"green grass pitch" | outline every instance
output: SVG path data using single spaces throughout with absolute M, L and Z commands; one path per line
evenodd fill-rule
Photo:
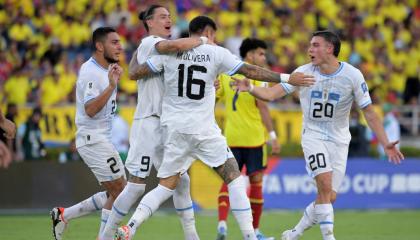
M 405 210 L 403 211 L 337 211 L 335 215 L 335 235 L 337 239 L 344 240 L 416 240 L 420 239 L 420 210 Z M 9 240 L 46 240 L 53 239 L 51 232 L 51 223 L 47 211 L 44 215 L 0 215 L 0 239 Z M 181 227 L 177 216 L 170 211 L 164 212 L 160 211 L 160 213 L 156 214 L 139 229 L 134 239 L 161 240 L 182 240 L 183 238 Z M 279 239 L 282 231 L 293 226 L 300 218 L 301 212 L 265 212 L 262 219 L 261 228 L 267 236 L 273 236 Z M 72 220 L 64 236 L 63 240 L 73 240 L 96 239 L 97 232 L 99 227 L 99 214 L 97 214 Z M 215 212 L 209 212 L 205 213 L 198 213 L 196 219 L 199 235 L 202 240 L 210 240 L 215 239 L 216 233 L 217 217 Z M 228 240 L 237 240 L 241 239 L 239 230 L 232 216 L 229 216 Z M 320 233 L 319 227 L 317 226 L 306 232 L 302 240 L 311 240 L 322 239 Z M 123 220 L 126 222 L 128 218 Z

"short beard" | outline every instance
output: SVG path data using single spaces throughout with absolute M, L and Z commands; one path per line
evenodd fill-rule
M 120 60 L 116 60 L 110 57 L 109 56 L 105 50 L 104 54 L 104 58 L 109 64 L 118 63 L 119 61 Z

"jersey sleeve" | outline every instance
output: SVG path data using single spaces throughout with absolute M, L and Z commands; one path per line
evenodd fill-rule
M 237 56 L 233 55 L 230 51 L 224 48 L 220 47 L 218 49 L 218 55 L 217 53 L 219 64 L 219 73 L 225 73 L 230 76 L 234 75 L 244 63 L 244 62 L 240 60 Z
M 146 63 L 149 67 L 154 73 L 160 73 L 163 69 L 165 61 L 167 58 L 167 56 L 165 55 L 155 55 L 147 59 Z
M 137 50 L 137 61 L 139 64 L 143 63 L 148 59 L 144 59 L 145 56 L 142 56 L 142 54 L 140 54 L 142 48 L 150 49 L 151 48 L 155 48 L 155 45 L 159 42 L 164 40 L 166 39 L 156 36 L 150 36 L 146 38 L 145 38 L 139 46 Z
M 359 70 L 356 70 L 354 75 L 353 78 L 353 83 L 355 100 L 359 107 L 363 109 L 367 106 L 372 103 L 371 99 L 369 94 L 368 87 L 362 74 Z
M 90 75 L 87 71 L 81 71 L 80 74 L 79 78 L 82 84 L 83 98 L 83 104 L 84 104 L 100 95 L 101 91 L 101 87 L 98 80 L 95 75 L 96 74 L 91 73 Z
M 292 93 L 297 90 L 298 90 L 298 87 L 294 86 L 290 84 L 281 82 L 282 83 L 279 83 L 285 91 L 288 94 Z M 298 72 L 304 72 L 303 66 L 301 66 L 299 67 L 293 71 L 293 73 Z

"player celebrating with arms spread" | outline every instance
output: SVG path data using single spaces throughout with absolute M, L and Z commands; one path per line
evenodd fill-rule
M 316 82 L 312 87 L 302 88 L 283 83 L 267 88 L 254 87 L 249 80 L 242 81 L 236 80 L 237 88 L 242 91 L 247 91 L 258 98 L 269 101 L 282 97 L 294 91 L 298 91 L 303 115 L 302 146 L 306 162 L 306 168 L 309 175 L 315 179 L 318 191 L 316 200 L 308 205 L 303 216 L 297 225 L 291 230 L 285 231 L 282 235 L 282 240 L 292 240 L 299 239 L 305 230 L 316 224 L 320 224 L 321 232 L 324 240 L 335 240 L 333 232 L 334 218 L 333 205 L 345 174 L 349 144 L 351 136 L 349 130 L 349 115 L 354 100 L 362 110 L 370 128 L 374 131 L 379 141 L 384 147 L 390 161 L 399 164 L 404 157 L 396 147 L 397 142 L 389 142 L 381 122 L 376 113 L 374 112 L 366 83 L 361 72 L 346 62 L 339 62 L 337 58 L 341 44 L 337 35 L 329 31 L 321 31 L 313 33 L 308 52 L 312 62 L 299 67 L 294 71 L 314 75 Z

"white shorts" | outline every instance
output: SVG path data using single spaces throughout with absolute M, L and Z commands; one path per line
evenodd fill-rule
M 337 193 L 345 174 L 346 168 L 349 145 L 347 144 L 336 143 L 329 141 L 325 141 L 309 137 L 305 137 L 303 134 L 302 141 L 302 146 L 306 163 L 306 169 L 309 175 L 313 178 L 319 174 L 332 171 L 332 189 Z
M 160 118 L 155 116 L 134 120 L 130 132 L 130 146 L 125 164 L 126 168 L 131 175 L 142 178 L 145 178 L 149 176 L 153 164 L 157 170 L 159 168 L 163 158 L 163 154 L 162 131 L 160 125 Z
M 158 178 L 164 178 L 185 173 L 189 168 L 195 159 L 199 159 L 207 165 L 211 167 L 217 167 L 225 163 L 230 158 L 235 158 L 228 147 L 225 137 L 222 135 L 220 129 L 214 129 L 205 134 L 187 134 L 174 131 L 170 132 L 163 128 L 164 133 L 165 145 L 164 156 L 162 164 L 158 172 Z
M 85 145 L 76 149 L 85 163 L 92 171 L 96 177 L 99 182 L 113 181 L 123 176 L 125 179 L 125 171 L 124 166 L 120 157 L 113 144 L 109 142 L 100 142 L 92 144 Z

